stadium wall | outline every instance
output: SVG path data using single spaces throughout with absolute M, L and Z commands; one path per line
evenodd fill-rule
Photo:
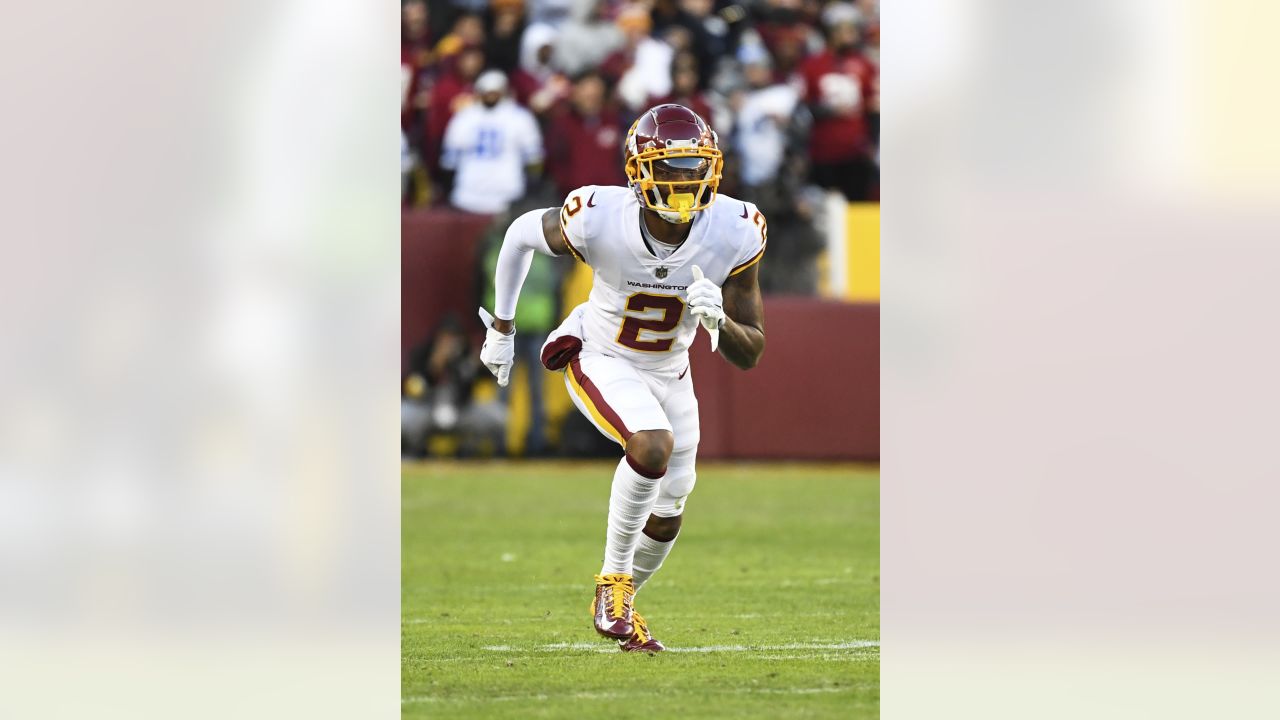
M 804 297 L 772 296 L 765 300 L 767 346 L 759 366 L 746 373 L 711 355 L 708 339 L 700 332 L 690 356 L 703 420 L 699 455 L 706 458 L 878 460 L 879 454 L 879 304 L 855 304 Z
M 711 355 L 706 335 L 700 331 L 691 354 L 702 419 L 701 458 L 733 459 L 878 460 L 879 437 L 879 304 L 772 295 L 765 300 L 768 346 L 758 367 L 746 373 Z M 478 299 L 476 267 L 479 239 L 487 224 L 487 218 L 448 210 L 407 211 L 402 217 L 402 365 L 410 347 L 425 337 L 446 313 L 455 312 L 466 325 L 474 317 Z M 527 419 L 523 372 L 515 377 L 509 445 L 519 449 Z M 557 376 L 540 371 L 536 376 L 545 382 L 553 438 L 560 418 L 571 409 Z M 581 266 L 570 277 L 564 293 L 567 307 L 584 299 L 591 274 Z M 479 322 L 474 323 L 476 347 L 482 339 Z M 484 387 L 477 392 L 490 395 L 492 388 Z
M 455 313 L 467 328 L 470 320 L 475 319 L 476 338 L 482 340 L 481 324 L 476 317 L 479 298 L 477 286 L 477 259 L 481 237 L 489 222 L 489 217 L 456 211 L 435 209 L 402 212 L 401 300 L 402 371 L 406 364 L 409 350 L 424 339 L 447 313 Z

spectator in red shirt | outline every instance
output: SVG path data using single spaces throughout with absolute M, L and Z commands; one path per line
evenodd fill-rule
M 402 64 L 412 64 L 416 66 L 422 66 L 429 63 L 431 54 L 431 37 L 429 29 L 429 21 L 428 6 L 424 0 L 405 0 L 402 6 Z
M 422 0 L 407 0 L 402 7 L 402 43 L 401 52 L 402 74 L 402 100 L 401 129 L 414 137 L 418 134 L 421 112 L 425 109 L 429 87 L 428 79 L 422 76 L 427 73 L 434 60 L 428 27 L 428 12 L 426 3 Z
M 773 43 L 769 46 L 773 62 L 773 78 L 775 82 L 790 83 L 800 71 L 801 65 L 809 53 L 809 38 L 817 34 L 807 26 L 797 24 L 777 31 L 773 36 Z
M 586 185 L 625 185 L 626 179 L 617 160 L 622 148 L 624 119 L 617 108 L 606 101 L 608 86 L 599 72 L 587 71 L 574 78 L 570 100 L 560 105 L 550 117 L 545 138 L 547 149 L 547 169 L 561 198 L 574 189 Z
M 712 109 L 700 89 L 699 63 L 696 56 L 689 52 L 683 52 L 676 55 L 672 63 L 672 94 L 656 102 L 681 104 L 697 113 L 709 124 L 713 124 Z
M 652 24 L 648 9 L 640 3 L 630 3 L 621 10 L 617 19 L 617 24 L 624 34 L 624 44 L 621 49 L 605 58 L 599 68 L 604 75 L 617 85 L 617 94 L 622 103 L 631 111 L 637 113 L 654 104 L 653 100 L 671 93 L 671 65 L 674 54 L 673 48 L 665 42 L 652 38 L 650 34 Z M 682 36 L 687 40 L 687 32 Z
M 486 37 L 484 22 L 480 15 L 467 13 L 457 16 L 449 33 L 443 36 L 437 44 L 435 50 L 438 58 L 448 58 L 459 52 L 462 48 L 474 45 L 483 46 Z
M 520 66 L 511 76 L 515 100 L 531 110 L 541 120 L 550 109 L 569 96 L 570 83 L 552 63 L 554 48 L 558 32 L 549 24 L 535 23 L 526 29 L 521 39 Z
M 803 60 L 812 51 L 821 48 L 820 36 L 808 20 L 806 8 L 795 0 L 769 0 L 756 7 L 755 14 L 759 17 L 753 29 L 770 53 L 776 82 L 789 82 Z
M 829 5 L 822 16 L 827 30 L 827 50 L 806 60 L 801 67 L 804 84 L 804 97 L 814 117 L 809 147 L 814 182 L 823 187 L 840 190 L 851 202 L 874 198 L 878 174 L 869 125 L 870 117 L 878 103 L 874 96 L 876 69 L 860 52 L 859 13 L 851 4 L 839 2 Z
M 440 147 L 445 128 L 457 108 L 455 100 L 462 93 L 461 103 L 470 101 L 470 93 L 464 93 L 484 66 L 485 60 L 482 49 L 485 37 L 483 20 L 479 15 L 465 13 L 456 16 L 448 33 L 441 37 L 433 52 L 435 60 L 435 82 L 428 89 L 427 98 L 423 106 L 425 117 L 420 150 L 425 163 L 434 175 L 438 176 Z
M 473 83 L 485 66 L 485 56 L 478 45 L 467 45 L 450 61 L 445 63 L 445 68 L 432 90 L 427 117 L 423 160 L 436 178 L 440 176 L 439 158 L 445 130 L 453 116 L 457 111 L 474 101 L 475 97 Z

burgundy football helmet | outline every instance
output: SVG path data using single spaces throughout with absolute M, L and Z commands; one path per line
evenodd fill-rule
M 626 136 L 624 148 L 624 167 L 629 183 L 643 207 L 656 211 L 667 221 L 678 223 L 689 222 L 692 213 L 706 209 L 715 199 L 723 168 L 723 155 L 719 148 L 717 135 L 698 114 L 683 106 L 676 104 L 663 104 L 648 109 L 633 123 Z

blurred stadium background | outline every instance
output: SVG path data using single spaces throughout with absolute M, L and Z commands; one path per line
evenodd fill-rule
M 709 355 L 706 341 L 695 343 L 693 361 L 703 420 L 702 459 L 877 460 L 879 440 L 879 253 L 878 90 L 879 2 L 672 0 L 632 3 L 597 0 L 408 0 L 402 3 L 402 453 L 408 458 L 468 456 L 613 456 L 617 451 L 574 411 L 557 375 L 542 371 L 534 358 L 544 336 L 590 290 L 590 270 L 579 264 L 539 257 L 523 291 L 517 320 L 526 354 L 519 357 L 510 392 L 501 392 L 477 359 L 483 329 L 475 316 L 477 305 L 492 306 L 490 283 L 497 249 L 509 220 L 527 209 L 559 205 L 568 191 L 585 184 L 624 184 L 620 142 L 638 112 L 658 102 L 681 102 L 702 114 L 718 133 L 727 158 L 721 192 L 757 203 L 769 219 L 771 243 L 761 269 L 770 344 L 759 367 L 745 374 Z M 495 69 L 507 80 L 506 100 L 529 112 L 539 126 L 540 151 L 526 153 L 510 172 L 523 176 L 523 188 L 504 197 L 501 188 L 522 186 L 516 177 L 493 183 L 484 208 L 458 189 L 467 159 L 452 160 L 446 140 L 452 119 L 478 102 L 477 79 Z

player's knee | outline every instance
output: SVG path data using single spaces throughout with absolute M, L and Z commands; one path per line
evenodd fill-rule
M 643 530 L 648 537 L 659 542 L 669 542 L 675 539 L 679 532 L 682 522 L 682 515 L 677 515 L 673 517 L 659 517 L 651 514 Z
M 670 431 L 662 430 L 649 430 L 636 433 L 631 436 L 626 445 L 626 453 L 635 463 L 655 472 L 665 472 L 670 459 L 674 443 L 674 436 Z

